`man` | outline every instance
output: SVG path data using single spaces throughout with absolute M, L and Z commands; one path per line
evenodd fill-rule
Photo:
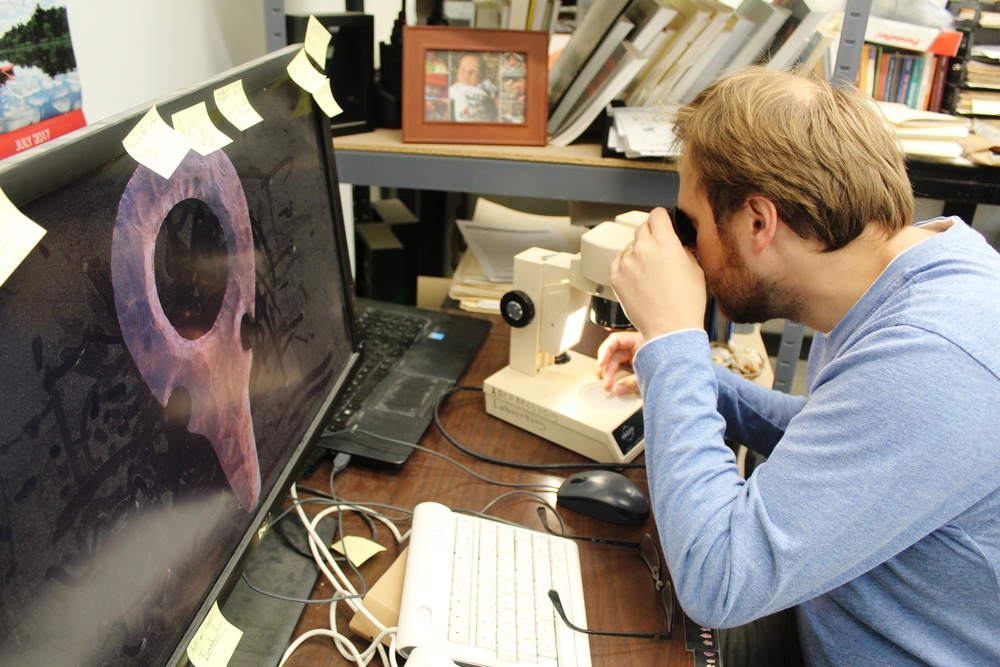
M 613 286 L 638 333 L 613 335 L 602 346 L 598 359 L 608 388 L 620 393 L 641 390 L 644 402 L 647 468 L 656 521 L 681 606 L 697 623 L 746 631 L 721 637 L 731 667 L 749 654 L 760 664 L 773 664 L 764 626 L 749 623 L 794 614 L 803 658 L 810 665 L 1000 664 L 1000 261 L 980 235 L 955 217 L 910 226 L 913 204 L 902 153 L 878 110 L 856 90 L 789 73 L 750 68 L 708 88 L 677 114 L 675 130 L 682 145 L 678 204 L 698 232 L 694 250 L 682 248 L 665 210 L 656 209 L 611 266 Z M 724 313 L 738 323 L 784 318 L 804 323 L 816 331 L 808 363 L 807 398 L 767 390 L 713 365 L 703 323 L 707 283 Z M 724 435 L 770 457 L 746 480 L 741 479 Z M 631 363 L 636 374 L 613 384 L 616 369 Z M 794 632 L 785 657 L 796 658 Z

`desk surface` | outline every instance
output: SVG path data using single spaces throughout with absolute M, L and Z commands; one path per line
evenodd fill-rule
M 337 495 L 356 502 L 380 502 L 411 508 L 420 501 L 434 500 L 456 508 L 480 509 L 510 489 L 484 483 L 439 458 L 418 450 L 399 473 L 350 466 L 334 479 Z M 589 626 L 598 630 L 661 631 L 663 622 L 649 572 L 636 551 L 581 543 L 581 553 Z M 474 390 L 455 393 L 441 410 L 442 423 L 458 440 L 470 448 L 495 456 L 538 463 L 581 462 L 582 457 L 485 414 L 483 393 Z M 685 648 L 683 622 L 677 619 L 672 641 L 592 637 L 590 642 L 594 666 L 693 665 L 693 657 Z M 553 474 L 525 471 L 477 462 L 459 452 L 432 426 L 421 441 L 424 446 L 451 456 L 492 479 L 558 485 L 569 472 Z M 496 317 L 487 341 L 462 378 L 461 384 L 480 385 L 486 377 L 506 364 L 510 329 Z M 652 518 L 641 527 L 623 527 L 597 521 L 568 511 L 563 512 L 569 533 L 639 541 L 645 531 L 656 533 Z M 348 665 L 327 638 L 313 638 L 302 645 L 285 664 L 289 667 Z M 523 495 L 501 500 L 491 511 L 495 515 L 537 528 L 536 503 Z M 370 585 L 388 568 L 401 550 L 384 528 L 378 534 L 387 549 L 360 568 Z M 307 605 L 294 636 L 309 629 L 329 626 L 329 604 Z M 330 462 L 325 462 L 299 485 L 326 489 Z M 352 615 L 346 605 L 340 604 L 337 613 L 339 627 L 345 631 Z M 633 468 L 625 473 L 647 490 L 645 471 Z M 314 599 L 328 596 L 331 586 L 321 581 L 314 591 Z M 351 519 L 347 530 L 363 534 L 360 524 Z M 554 503 L 554 493 L 546 496 Z

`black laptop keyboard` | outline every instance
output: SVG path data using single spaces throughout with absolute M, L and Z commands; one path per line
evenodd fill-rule
M 428 321 L 424 318 L 393 312 L 368 308 L 359 316 L 359 325 L 364 352 L 362 364 L 347 387 L 337 409 L 325 429 L 327 433 L 339 431 L 349 426 L 352 418 L 363 405 L 365 400 L 379 385 L 417 339 Z

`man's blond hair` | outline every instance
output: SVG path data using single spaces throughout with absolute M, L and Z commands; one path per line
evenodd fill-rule
M 904 154 L 889 125 L 877 107 L 853 86 L 831 85 L 815 76 L 752 66 L 706 88 L 676 114 L 675 133 L 724 234 L 724 223 L 754 194 L 773 200 L 783 221 L 802 238 L 818 240 L 828 251 L 840 249 L 859 236 L 869 224 L 877 225 L 888 237 L 911 222 L 914 207 L 912 190 L 906 170 Z

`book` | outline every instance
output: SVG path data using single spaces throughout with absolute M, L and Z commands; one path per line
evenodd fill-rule
M 670 6 L 666 0 L 632 0 L 624 12 L 624 16 L 632 22 L 634 27 L 628 36 L 629 41 L 641 52 L 651 55 L 648 50 L 653 43 L 677 14 L 677 10 Z
M 566 146 L 576 140 L 599 116 L 607 105 L 620 94 L 648 58 L 626 41 L 621 44 L 619 49 L 608 60 L 602 70 L 588 87 L 585 97 L 577 107 L 572 110 L 564 125 L 549 137 L 549 144 L 556 146 Z
M 835 39 L 839 39 L 839 33 L 830 30 L 820 25 L 809 42 L 800 54 L 796 63 L 805 69 L 810 70 L 814 69 L 822 59 L 828 56 Z
M 913 51 L 928 52 L 948 56 L 956 56 L 962 37 L 961 32 L 954 30 L 945 30 L 874 16 L 869 17 L 865 34 L 865 42 L 902 48 Z
M 635 26 L 623 13 L 594 50 L 573 81 L 562 95 L 560 101 L 550 111 L 547 129 L 550 134 L 555 132 L 564 122 L 572 109 L 579 104 L 589 85 L 604 67 L 608 59 L 612 56 Z
M 677 14 L 664 30 L 672 35 L 660 48 L 649 57 L 650 63 L 642 72 L 642 77 L 638 79 L 629 87 L 625 98 L 628 106 L 643 106 L 651 92 L 655 88 L 696 36 L 702 31 L 710 15 L 701 6 L 692 0 L 669 0 Z
M 703 27 L 649 95 L 645 104 L 666 104 L 674 101 L 672 96 L 677 83 L 685 76 L 686 72 L 700 60 L 707 57 L 711 50 L 718 46 L 718 38 L 733 12 L 730 7 L 714 0 L 695 0 L 701 3 L 702 11 L 708 14 L 708 19 Z
M 532 0 L 508 0 L 509 4 L 509 10 L 505 25 L 506 29 L 515 30 L 524 30 L 529 28 L 528 17 L 532 2 Z
M 768 51 L 765 64 L 769 69 L 786 69 L 792 67 L 820 25 L 827 17 L 830 12 L 829 4 L 820 0 L 776 0 L 776 3 L 791 10 L 791 14 L 777 34 Z
M 942 103 L 946 79 L 950 65 L 950 60 L 947 56 L 934 55 L 934 71 L 928 99 L 926 106 L 927 110 L 933 112 L 940 112 L 942 109 Z
M 753 21 L 745 16 L 733 13 L 730 17 L 719 36 L 716 47 L 704 57 L 697 59 L 676 84 L 666 101 L 682 103 L 688 101 L 710 83 L 729 62 L 735 52 L 740 48 L 755 25 Z
M 724 77 L 757 61 L 777 32 L 787 20 L 791 13 L 790 9 L 770 3 L 765 0 L 747 0 L 738 8 L 737 12 L 753 21 L 756 26 L 746 40 L 742 47 L 736 51 L 727 64 L 719 74 L 720 78 Z
M 591 4 L 574 31 L 568 43 L 549 71 L 549 110 L 555 109 L 564 94 L 610 29 L 615 26 L 630 0 L 603 0 Z

